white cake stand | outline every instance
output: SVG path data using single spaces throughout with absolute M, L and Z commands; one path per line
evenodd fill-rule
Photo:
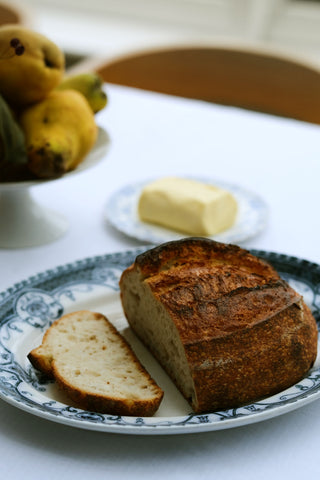
M 68 228 L 68 223 L 65 217 L 59 213 L 43 207 L 34 199 L 30 191 L 31 187 L 43 184 L 51 180 L 33 180 L 31 181 L 0 183 L 0 248 L 19 248 L 37 246 L 52 242 L 62 236 Z M 90 168 L 100 161 L 106 153 L 110 143 L 109 137 L 106 131 L 99 127 L 98 137 L 95 145 L 92 150 L 86 158 L 75 170 L 64 175 L 63 178 L 70 176 Z

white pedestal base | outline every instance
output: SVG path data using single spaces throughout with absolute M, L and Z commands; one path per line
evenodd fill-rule
M 44 244 L 49 243 L 56 240 L 65 233 L 68 227 L 68 222 L 63 216 L 55 212 L 42 207 L 33 199 L 28 189 L 24 188 L 20 189 L 15 188 L 11 191 L 5 189 L 0 195 L 0 248 L 18 248 L 38 246 Z

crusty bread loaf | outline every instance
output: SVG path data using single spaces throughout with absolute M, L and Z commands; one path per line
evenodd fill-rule
M 102 314 L 86 311 L 78 311 L 64 316 L 52 324 L 45 334 L 41 345 L 30 352 L 28 356 L 33 366 L 56 380 L 58 384 L 75 403 L 79 407 L 88 410 L 116 415 L 149 416 L 153 415 L 158 408 L 164 394 L 141 364 L 126 341 L 109 321 Z
M 131 327 L 159 361 L 197 413 L 236 407 L 279 392 L 301 380 L 313 364 L 317 353 L 317 329 L 316 322 L 301 296 L 288 285 L 269 264 L 237 246 L 228 245 L 201 238 L 189 238 L 166 243 L 139 255 L 132 266 L 124 271 L 120 280 L 121 297 L 124 311 Z

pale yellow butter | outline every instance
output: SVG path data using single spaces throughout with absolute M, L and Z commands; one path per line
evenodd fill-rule
M 169 177 L 165 177 L 157 180 L 146 185 L 143 189 L 139 198 L 138 207 L 138 212 L 139 216 L 142 221 L 154 223 L 174 230 L 183 232 L 194 235 L 213 235 L 229 228 L 233 225 L 236 219 L 237 211 L 237 203 L 233 195 L 229 192 L 221 188 L 197 181 L 183 178 Z

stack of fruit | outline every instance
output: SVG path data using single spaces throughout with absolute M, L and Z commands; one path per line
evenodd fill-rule
M 76 168 L 83 160 L 96 142 L 98 131 L 95 116 L 107 103 L 107 97 L 103 89 L 103 82 L 97 74 L 91 72 L 65 77 L 65 60 L 63 52 L 48 38 L 27 28 L 17 25 L 0 26 L 0 182 L 25 180 L 32 178 L 54 178 Z

